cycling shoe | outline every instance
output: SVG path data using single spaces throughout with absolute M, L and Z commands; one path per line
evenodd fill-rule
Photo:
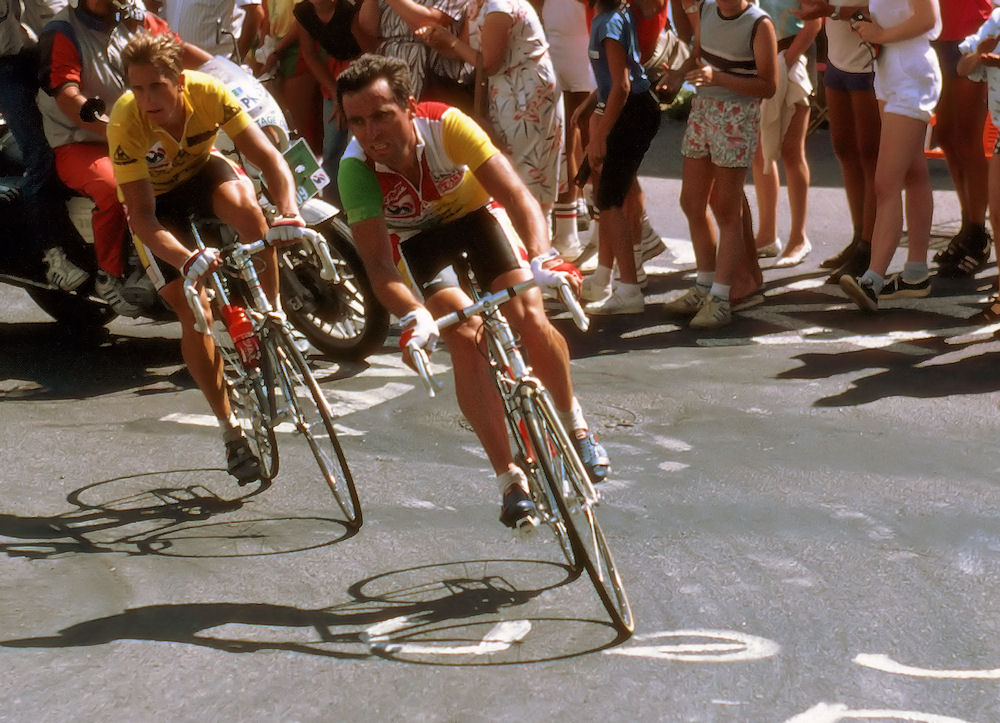
M 604 481 L 610 471 L 610 461 L 606 451 L 593 432 L 588 432 L 584 438 L 574 440 L 577 452 L 584 466 L 588 472 L 591 482 L 596 484 Z
M 261 473 L 259 461 L 250 448 L 248 441 L 243 437 L 225 443 L 228 473 L 236 478 L 238 484 L 242 486 L 260 479 Z
M 512 484 L 503 495 L 503 500 L 499 519 L 501 523 L 510 528 L 515 529 L 527 524 L 534 525 L 537 517 L 537 509 L 530 497 L 518 484 Z

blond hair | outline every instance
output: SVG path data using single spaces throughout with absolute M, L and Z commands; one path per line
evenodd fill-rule
M 183 46 L 173 33 L 165 33 L 154 35 L 147 32 L 142 32 L 131 39 L 122 51 L 121 56 L 126 79 L 130 65 L 149 65 L 154 67 L 164 75 L 177 81 L 183 71 Z

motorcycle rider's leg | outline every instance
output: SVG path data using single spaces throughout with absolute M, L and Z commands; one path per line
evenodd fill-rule
M 184 293 L 183 283 L 182 279 L 175 279 L 160 289 L 160 294 L 177 315 L 182 331 L 181 344 L 182 356 L 193 379 L 205 397 L 224 430 L 233 427 L 230 404 L 224 388 L 222 359 L 216 348 L 211 335 L 198 332 L 194 327 L 195 320 Z M 201 295 L 202 306 L 207 320 L 211 324 L 211 308 L 204 290 Z
M 267 234 L 268 226 L 261 209 L 257 202 L 252 183 L 246 177 L 224 182 L 215 187 L 212 200 L 213 209 L 217 217 L 227 225 L 234 229 L 244 242 L 261 239 Z M 270 248 L 258 255 L 257 269 L 263 290 L 270 301 L 275 304 L 277 298 L 279 285 L 279 274 L 276 249 Z
M 124 275 L 126 255 L 127 224 L 123 205 L 119 201 L 110 158 L 106 147 L 98 144 L 76 143 L 58 147 L 55 152 L 58 175 L 65 185 L 93 200 L 96 206 L 92 215 L 95 250 L 99 268 L 116 278 Z

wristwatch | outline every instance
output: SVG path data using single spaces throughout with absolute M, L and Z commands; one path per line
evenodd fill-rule
M 828 17 L 835 20 L 839 20 L 840 18 L 842 6 L 840 5 L 833 5 Z

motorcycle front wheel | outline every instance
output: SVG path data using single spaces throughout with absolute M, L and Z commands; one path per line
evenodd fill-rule
M 349 227 L 337 217 L 332 217 L 313 227 L 327 240 L 333 260 L 338 272 L 338 278 L 330 281 L 322 279 L 320 262 L 301 246 L 290 247 L 281 251 L 281 296 L 283 309 L 292 325 L 306 336 L 310 342 L 330 358 L 339 361 L 359 361 L 382 347 L 386 337 L 389 320 L 388 313 L 375 296 L 367 277 L 360 257 L 352 244 Z

